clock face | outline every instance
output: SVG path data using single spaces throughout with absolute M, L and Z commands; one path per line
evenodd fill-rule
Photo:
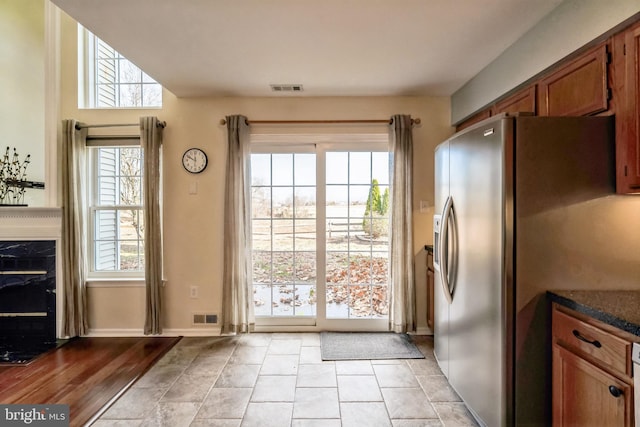
M 184 154 L 182 158 L 182 162 L 183 166 L 188 172 L 193 173 L 199 173 L 203 171 L 206 167 L 208 161 L 205 152 L 200 149 L 196 148 L 189 148 Z

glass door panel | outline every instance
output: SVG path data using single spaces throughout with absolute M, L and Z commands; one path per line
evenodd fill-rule
M 313 318 L 316 314 L 316 280 L 316 209 L 315 154 L 299 153 L 269 153 L 265 154 L 252 154 L 251 162 L 252 178 L 252 242 L 254 307 L 256 318 Z
M 326 223 L 326 318 L 335 320 L 384 319 L 388 318 L 388 302 L 389 188 L 389 156 L 387 152 L 326 152 Z

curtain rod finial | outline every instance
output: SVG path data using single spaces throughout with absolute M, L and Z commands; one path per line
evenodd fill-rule
M 413 118 L 413 123 L 417 125 L 421 124 L 421 119 L 419 118 L 415 118 L 414 120 Z
M 221 124 L 219 125 L 224 125 L 222 126 L 226 125 L 226 121 L 225 119 L 221 119 L 219 123 Z

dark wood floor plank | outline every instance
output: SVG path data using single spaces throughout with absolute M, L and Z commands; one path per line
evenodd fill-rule
M 70 405 L 71 426 L 82 426 L 96 417 L 105 410 L 108 403 L 140 377 L 181 338 L 153 337 L 143 338 L 82 338 L 76 339 L 59 348 L 45 354 L 26 366 L 0 367 L 0 403 L 48 404 L 61 403 Z

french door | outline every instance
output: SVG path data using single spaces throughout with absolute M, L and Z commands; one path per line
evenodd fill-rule
M 253 291 L 256 324 L 266 326 L 303 326 L 326 330 L 387 330 L 389 290 L 388 283 L 390 189 L 389 184 L 389 154 L 386 144 L 369 144 L 350 147 L 314 144 L 296 147 L 263 147 L 253 150 L 251 161 Z

